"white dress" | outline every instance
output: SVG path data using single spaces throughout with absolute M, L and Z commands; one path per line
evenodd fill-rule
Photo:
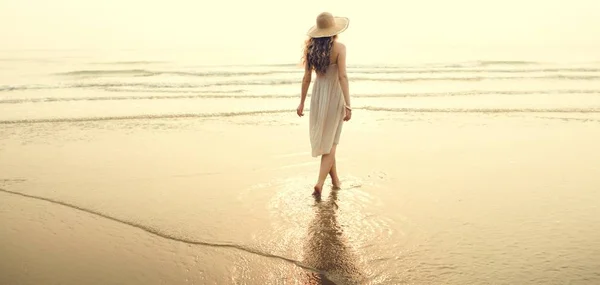
M 312 151 L 312 156 L 316 157 L 330 152 L 333 145 L 339 143 L 343 123 L 343 119 L 345 115 L 344 99 L 338 76 L 338 68 L 337 64 L 332 64 L 328 66 L 325 74 L 317 74 L 311 94 L 309 128 Z

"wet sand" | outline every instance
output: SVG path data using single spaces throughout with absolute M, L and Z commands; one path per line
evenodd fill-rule
M 289 113 L 206 118 L 0 124 L 0 254 L 0 284 L 595 284 L 600 282 L 600 193 L 600 151 L 600 117 L 595 114 L 519 113 L 499 114 L 372 111 L 357 109 L 351 122 L 346 123 L 338 151 L 338 166 L 344 186 L 338 192 L 327 188 L 319 202 L 310 195 L 318 169 L 318 160 L 311 158 L 306 117 L 300 119 Z

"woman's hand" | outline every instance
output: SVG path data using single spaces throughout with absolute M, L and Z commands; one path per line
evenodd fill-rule
M 345 121 L 349 121 L 351 118 L 352 114 L 352 110 L 348 108 L 346 108 L 345 111 L 345 115 L 343 119 Z
M 305 114 L 303 114 L 304 107 L 304 103 L 300 103 L 300 105 L 298 107 L 296 111 L 297 111 L 297 115 L 301 117 Z

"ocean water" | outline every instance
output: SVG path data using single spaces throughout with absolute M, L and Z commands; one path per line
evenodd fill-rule
M 306 143 L 299 149 L 288 134 L 307 135 L 294 114 L 298 102 L 303 69 L 295 63 L 255 64 L 216 64 L 184 55 L 129 51 L 114 55 L 85 51 L 0 52 L 0 170 L 1 195 L 0 212 L 12 242 L 0 245 L 6 252 L 18 237 L 20 225 L 41 221 L 30 228 L 48 230 L 57 241 L 79 240 L 81 255 L 75 250 L 58 250 L 53 254 L 28 253 L 28 247 L 18 247 L 7 260 L 20 260 L 20 253 L 52 268 L 40 276 L 30 274 L 24 284 L 34 284 L 37 277 L 75 285 L 95 275 L 97 283 L 160 284 L 595 284 L 600 283 L 600 222 L 597 142 L 600 117 L 600 61 L 454 60 L 380 64 L 349 64 L 351 98 L 356 118 L 344 130 L 340 164 L 344 186 L 340 191 L 328 191 L 319 202 L 309 196 L 317 164 L 310 160 Z M 82 259 L 85 253 L 95 257 L 67 272 L 52 266 L 57 255 L 63 262 Z M 92 246 L 100 244 L 119 253 L 116 259 Z M 31 203 L 43 201 L 51 206 L 22 204 L 22 197 Z M 241 176 L 238 180 L 227 175 L 228 170 Z M 32 215 L 24 205 L 40 211 Z M 71 219 L 78 221 L 75 225 L 64 224 Z M 85 233 L 72 234 L 80 226 Z M 90 230 L 84 225 L 103 225 Z M 279 146 L 264 146 L 264 140 Z
M 135 51 L 123 52 L 116 56 L 107 56 L 100 52 L 2 52 L 0 59 L 0 123 L 75 120 L 104 120 L 108 119 L 217 116 L 250 113 L 286 112 L 294 109 L 298 101 L 302 70 L 297 63 L 234 65 L 203 64 L 202 60 L 195 59 L 146 55 L 136 57 Z M 406 112 L 496 112 L 500 113 L 533 112 L 573 114 L 594 114 L 600 105 L 600 62 L 575 62 L 489 61 L 428 62 L 407 64 L 348 65 L 353 103 L 356 108 Z

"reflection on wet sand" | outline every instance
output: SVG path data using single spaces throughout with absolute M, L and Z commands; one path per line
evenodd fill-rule
M 347 240 L 344 235 L 342 228 L 338 221 L 336 214 L 338 207 L 337 203 L 339 190 L 332 190 L 327 200 L 322 201 L 320 197 L 315 198 L 315 216 L 308 226 L 308 230 L 306 242 L 304 246 L 304 264 L 313 268 L 318 269 L 321 273 L 309 273 L 308 284 L 358 284 L 363 278 L 356 261 L 356 257 L 349 246 Z

